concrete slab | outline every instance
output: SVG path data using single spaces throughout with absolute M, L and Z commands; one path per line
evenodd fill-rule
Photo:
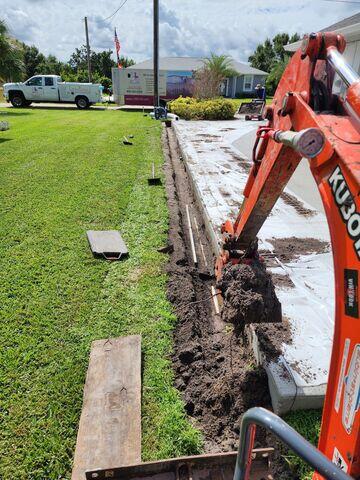
M 281 346 L 281 356 L 274 362 L 262 351 L 255 333 L 252 338 L 255 356 L 267 370 L 274 411 L 282 414 L 291 409 L 321 407 L 325 395 L 332 342 L 334 310 L 334 279 L 331 251 L 319 254 L 310 251 L 284 263 L 276 258 L 271 272 L 290 276 L 293 286 L 280 285 L 275 288 L 290 326 L 292 341 Z M 246 182 L 250 163 L 249 156 L 258 122 L 246 122 L 242 120 L 216 122 L 176 122 L 174 126 L 185 161 L 192 180 L 195 193 L 203 212 L 215 254 L 217 253 L 221 242 L 220 225 L 226 219 L 235 219 L 243 199 L 242 192 Z M 294 190 L 287 188 L 286 195 L 278 200 L 270 216 L 259 233 L 260 248 L 271 252 L 275 249 L 270 240 L 293 237 L 305 239 L 309 237 L 328 242 L 330 238 L 326 219 L 317 195 L 317 188 L 309 171 L 304 175 L 306 164 L 302 163 L 295 175 Z M 307 198 L 301 198 L 294 191 L 307 192 Z M 299 205 L 309 212 L 305 215 L 299 211 Z
M 87 233 L 88 242 L 92 252 L 95 257 L 105 258 L 107 260 L 119 260 L 127 257 L 129 253 L 124 241 L 121 236 L 119 231 L 114 230 L 100 231 L 89 230 Z

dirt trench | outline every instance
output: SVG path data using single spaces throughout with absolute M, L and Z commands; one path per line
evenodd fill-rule
M 163 144 L 165 155 L 166 186 L 170 216 L 169 242 L 170 248 L 169 262 L 167 268 L 169 276 L 168 289 L 168 297 L 174 306 L 178 321 L 174 334 L 174 343 L 173 364 L 175 372 L 175 385 L 182 395 L 187 413 L 203 434 L 206 453 L 232 451 L 238 447 L 240 421 L 242 413 L 254 406 L 271 407 L 266 371 L 261 367 L 256 366 L 251 350 L 243 336 L 235 336 L 232 325 L 224 323 L 218 314 L 216 315 L 210 286 L 215 286 L 215 279 L 211 278 L 214 261 L 201 215 L 197 208 L 190 183 L 174 132 L 168 128 L 163 132 Z M 188 205 L 193 225 L 198 264 L 196 269 L 192 257 L 186 212 L 186 205 Z M 261 434 L 257 446 L 265 446 L 266 438 Z M 199 229 L 194 228 L 194 216 Z M 203 246 L 203 255 L 200 242 Z

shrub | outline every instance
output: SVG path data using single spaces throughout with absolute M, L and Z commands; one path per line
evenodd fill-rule
M 232 102 L 223 98 L 219 98 L 208 100 L 201 100 L 189 97 L 179 97 L 179 98 L 168 103 L 169 111 L 186 120 L 228 120 L 233 118 L 237 108 L 235 104 Z
M 109 94 L 111 93 L 112 87 L 112 80 L 109 78 L 105 76 L 100 76 L 96 78 L 96 83 L 100 83 L 104 88 L 104 93 Z

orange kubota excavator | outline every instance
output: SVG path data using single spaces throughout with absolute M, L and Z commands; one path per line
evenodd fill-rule
M 224 266 L 230 262 L 234 264 L 241 262 L 253 255 L 256 236 L 299 163 L 302 157 L 307 157 L 322 198 L 330 230 L 335 273 L 336 297 L 335 326 L 330 370 L 323 415 L 319 448 L 329 459 L 335 460 L 354 478 L 360 477 L 359 393 L 360 381 L 360 338 L 359 293 L 358 289 L 360 258 L 360 76 L 347 64 L 342 55 L 347 44 L 342 36 L 332 33 L 317 33 L 305 37 L 301 48 L 292 58 L 280 82 L 272 104 L 266 111 L 267 127 L 259 127 L 253 153 L 253 165 L 244 192 L 245 199 L 235 223 L 227 221 L 222 227 L 224 241 L 222 252 L 215 265 L 218 279 Z
M 267 428 L 315 469 L 314 480 L 327 479 L 360 479 L 359 395 L 360 391 L 360 325 L 359 310 L 360 208 L 360 77 L 345 61 L 342 55 L 346 44 L 343 36 L 332 33 L 317 33 L 305 37 L 301 48 L 292 58 L 280 82 L 272 104 L 266 111 L 268 126 L 259 128 L 253 154 L 253 164 L 244 193 L 245 199 L 235 223 L 228 221 L 223 224 L 223 249 L 216 263 L 216 275 L 219 280 L 225 265 L 251 261 L 256 255 L 256 236 L 303 156 L 309 159 L 310 167 L 319 189 L 329 224 L 335 268 L 336 304 L 333 348 L 318 449 L 311 445 L 281 419 L 265 409 L 254 408 L 245 413 L 242 420 L 238 453 L 189 457 L 88 472 L 85 478 L 101 480 L 108 478 L 119 479 L 186 480 L 258 480 L 271 478 L 263 463 L 269 449 L 253 450 L 256 425 Z

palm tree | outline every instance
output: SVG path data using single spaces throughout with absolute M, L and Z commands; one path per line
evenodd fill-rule
M 16 80 L 20 79 L 22 74 L 23 68 L 22 55 L 21 50 L 18 45 L 16 41 L 10 37 L 7 26 L 3 20 L 0 20 L 0 80 L 4 81 L 9 80 Z
M 204 63 L 206 68 L 214 74 L 221 82 L 228 78 L 233 77 L 239 75 L 236 71 L 232 66 L 232 60 L 229 56 L 225 55 L 217 55 L 211 52 L 210 57 L 205 58 Z
M 216 97 L 220 95 L 221 85 L 226 78 L 237 76 L 238 74 L 232 66 L 232 59 L 226 55 L 218 55 L 211 53 L 210 57 L 205 58 L 203 68 L 197 71 L 195 82 L 194 94 L 196 98 L 207 99 Z

